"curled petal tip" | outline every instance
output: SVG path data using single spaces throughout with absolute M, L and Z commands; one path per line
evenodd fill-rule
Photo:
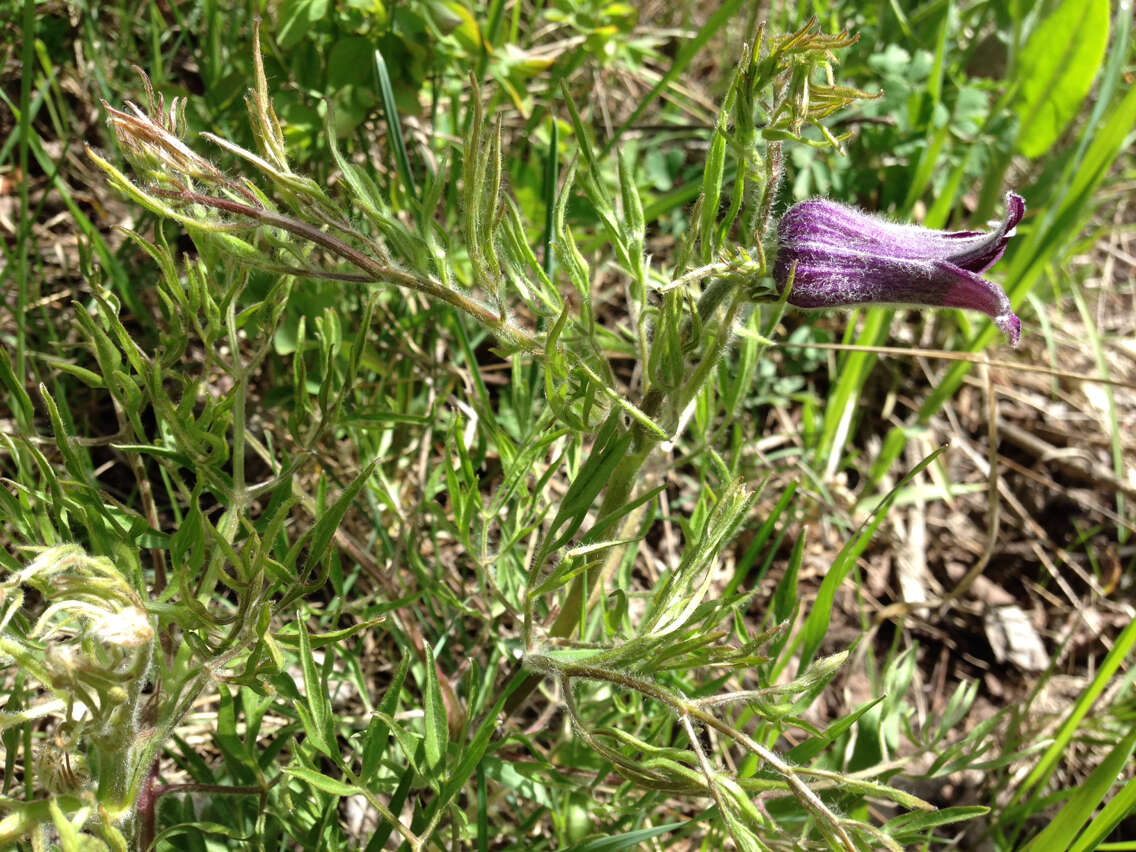
M 1012 191 L 1008 191 L 1006 195 L 1007 221 L 1007 234 L 1011 233 L 1018 223 L 1024 218 L 1026 207 L 1023 197 Z
M 1018 317 L 1010 311 L 994 318 L 995 325 L 1007 336 L 1012 347 L 1017 347 L 1020 340 L 1021 332 L 1021 323 Z

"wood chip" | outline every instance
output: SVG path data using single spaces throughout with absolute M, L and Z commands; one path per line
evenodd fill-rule
M 1001 663 L 1008 661 L 1024 671 L 1035 672 L 1044 670 L 1048 666 L 1049 658 L 1042 641 L 1025 612 L 1017 605 L 989 608 L 984 617 L 984 626 L 986 635 L 996 659 Z

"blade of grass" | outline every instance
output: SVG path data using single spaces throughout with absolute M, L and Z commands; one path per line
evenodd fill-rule
M 379 94 L 388 127 L 388 135 L 395 159 L 398 172 L 408 194 L 416 201 L 420 199 L 410 166 L 392 85 L 385 61 L 380 50 L 376 49 L 374 53 L 376 71 L 379 84 Z
M 1080 286 L 1075 285 L 1070 288 L 1083 322 L 1085 332 L 1100 374 L 1106 378 L 1109 374 L 1109 369 L 1096 324 Z M 1116 477 L 1123 478 L 1125 465 L 1122 433 L 1120 427 L 1114 391 L 1112 387 L 1106 384 L 1103 388 L 1108 406 L 1107 415 L 1112 448 L 1113 464 L 1113 472 Z M 1122 492 L 1115 495 L 1118 516 L 1126 517 L 1126 499 Z M 1123 545 L 1128 539 L 1128 530 L 1123 526 L 1118 526 L 1117 531 L 1119 543 Z
M 867 379 L 876 360 L 875 354 L 863 349 L 851 352 L 838 366 L 838 377 L 835 390 L 828 396 L 823 427 L 817 449 L 816 464 L 818 468 L 828 462 L 826 479 L 830 479 L 841 457 L 844 445 L 850 434 L 848 424 L 857 404 L 863 384 Z M 857 338 L 856 345 L 861 347 L 876 346 L 881 344 L 888 331 L 893 311 L 881 308 L 873 308 L 865 313 L 863 327 Z
M 1061 178 L 1061 187 L 1053 195 L 1053 203 L 1024 229 L 1024 240 L 1011 242 L 1005 276 L 1006 290 L 1015 309 L 1029 296 L 1047 266 L 1056 260 L 1056 252 L 1078 233 L 1094 207 L 1095 192 L 1116 159 L 1129 146 L 1132 129 L 1136 124 L 1136 88 L 1122 89 L 1121 83 L 1126 65 L 1131 34 L 1132 0 L 1121 0 L 1114 17 L 1116 34 L 1111 52 L 1100 81 L 1097 99 L 1079 138 L 1075 155 L 1069 159 Z M 970 371 L 970 364 L 961 363 L 953 366 L 924 401 L 915 418 L 918 423 L 926 423 L 958 389 Z M 895 440 L 886 441 L 887 456 L 879 459 L 878 469 L 887 469 L 905 448 L 906 440 L 897 426 Z M 988 322 L 967 348 L 972 352 L 987 347 L 1000 333 Z M 928 226 L 935 227 L 943 223 L 927 221 Z M 1115 96 L 1125 92 L 1118 104 Z
M 636 848 L 654 838 L 671 831 L 678 831 L 691 823 L 671 823 L 625 833 L 604 838 L 597 838 L 571 847 L 565 852 L 620 852 L 624 850 Z
M 1079 837 L 1069 852 L 1088 852 L 1106 847 L 1101 843 L 1108 838 L 1120 822 L 1136 810 L 1136 778 L 1133 778 L 1110 800 Z
M 1121 742 L 1117 744 L 1083 784 L 1079 786 L 1056 817 L 1024 848 L 1022 852 L 1045 852 L 1049 850 L 1068 849 L 1079 831 L 1091 818 L 1097 807 L 1116 781 L 1136 746 L 1136 730 L 1132 730 Z M 1094 846 L 1078 843 L 1078 847 L 1088 849 Z M 1134 782 L 1129 782 L 1128 787 L 1132 787 Z
M 611 137 L 602 150 L 601 157 L 606 156 L 619 141 L 625 131 L 634 124 L 655 100 L 689 65 L 698 53 L 720 29 L 724 27 L 743 4 L 744 0 L 726 0 L 708 20 L 694 37 L 683 44 L 670 67 L 651 90 L 644 96 L 628 118 L 616 128 Z
M 19 129 L 20 206 L 21 216 L 18 241 L 15 374 L 23 381 L 26 377 L 27 321 L 28 306 L 33 299 L 31 291 L 30 260 L 31 226 L 28 169 L 32 134 L 31 125 L 31 94 L 35 71 L 36 0 L 25 0 L 23 7 L 22 34 L 22 71 L 20 88 Z
M 1035 787 L 1042 786 L 1048 781 L 1083 720 L 1111 679 L 1136 645 L 1136 620 L 1123 630 L 1092 681 L 1081 694 L 1069 715 L 1054 738 L 1052 743 L 1012 797 L 1009 806 L 1014 805 Z
M 822 582 L 815 601 L 799 637 L 794 643 L 801 646 L 798 676 L 805 672 L 820 646 L 829 626 L 836 590 L 850 572 L 856 560 L 866 547 L 885 516 L 889 508 L 904 487 L 946 450 L 945 446 L 934 451 L 908 472 L 903 478 L 876 507 L 871 516 L 862 523 L 856 535 L 847 542 L 838 554 Z

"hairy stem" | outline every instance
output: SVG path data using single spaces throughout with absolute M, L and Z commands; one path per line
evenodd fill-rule
M 488 328 L 505 342 L 528 352 L 539 352 L 540 348 L 537 338 L 531 333 L 519 327 L 481 303 L 428 277 L 403 271 L 382 263 L 345 242 L 303 221 L 275 213 L 266 209 L 230 200 L 188 191 L 175 192 L 163 190 L 160 194 L 241 216 L 271 227 L 277 227 L 320 246 L 370 275 L 374 281 L 387 281 L 442 301 L 464 312 Z

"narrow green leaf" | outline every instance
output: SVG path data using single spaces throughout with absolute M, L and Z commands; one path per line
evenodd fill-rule
M 425 737 L 424 741 L 427 765 L 432 773 L 438 773 L 444 765 L 448 735 L 447 719 L 433 652 L 428 642 L 425 646 L 425 677 L 426 681 L 424 699 L 425 721 Z
M 405 803 L 416 775 L 414 765 L 409 765 L 401 776 L 398 786 L 390 799 L 388 806 L 392 813 L 397 814 L 401 812 Z M 389 822 L 383 821 L 378 828 L 366 848 L 366 852 L 381 850 L 386 847 L 386 842 L 395 827 Z M 420 759 L 424 758 L 421 747 L 415 756 Z
M 782 515 L 792 502 L 797 486 L 797 482 L 790 482 L 773 508 L 769 513 L 738 563 L 733 576 L 723 593 L 723 597 L 731 597 L 747 579 L 751 567 L 763 550 Z M 772 558 L 772 552 L 777 549 L 781 536 L 779 535 L 773 546 L 768 551 L 754 583 L 758 582 L 764 575 Z
M 593 839 L 569 848 L 566 852 L 620 852 L 624 850 L 636 848 L 654 838 L 666 833 L 678 831 L 690 825 L 693 821 L 687 822 L 666 824 L 607 837 Z
M 889 821 L 882 826 L 883 830 L 892 837 L 901 836 L 908 837 L 922 834 L 928 830 L 939 826 L 972 819 L 985 815 L 991 809 L 981 806 L 971 806 L 967 807 L 954 807 L 928 812 L 920 812 L 904 814 Z
M 883 783 L 868 780 L 845 775 L 841 775 L 836 783 L 843 792 L 857 792 L 875 798 L 883 798 L 894 802 L 904 808 L 911 810 L 917 810 L 929 813 L 935 813 L 933 806 L 916 796 Z M 809 770 L 800 769 L 801 774 L 807 774 Z
M 308 648 L 318 648 L 330 645 L 336 644 L 358 633 L 370 630 L 384 621 L 384 617 L 380 616 L 356 623 L 346 628 L 308 636 Z M 379 613 L 405 606 L 420 597 L 421 593 L 370 609 L 371 613 Z M 290 648 L 299 640 L 299 635 L 282 631 L 275 634 L 274 638 L 280 645 Z
M 330 703 L 324 692 L 323 684 L 316 669 L 305 621 L 302 613 L 297 613 L 296 622 L 299 633 L 299 659 L 304 680 L 306 704 L 311 715 L 312 727 L 319 732 L 315 744 L 323 753 L 331 755 L 330 746 L 326 736 L 331 717 Z M 309 737 L 313 736 L 313 730 L 308 730 Z
M 14 400 L 13 409 L 19 416 L 23 424 L 30 425 L 34 417 L 34 406 L 22 382 L 16 378 L 12 368 L 12 358 L 2 345 L 0 348 L 0 384 L 8 390 Z
M 864 521 L 857 534 L 848 541 L 837 555 L 831 568 L 823 580 L 815 601 L 801 633 L 803 641 L 798 672 L 804 672 L 823 640 L 829 626 L 836 590 L 847 576 L 857 559 L 869 542 L 902 488 L 945 451 L 946 447 L 940 447 L 914 467 L 877 506 L 870 517 Z
M 1054 770 L 1060 758 L 1076 733 L 1082 721 L 1116 672 L 1136 645 L 1136 620 L 1127 625 L 1118 637 L 1112 649 L 1106 657 L 1093 680 L 1081 694 L 1072 710 L 1059 730 L 1052 743 L 1011 800 L 1011 805 L 1018 801 L 1021 796 L 1035 786 L 1046 782 Z
M 85 482 L 89 479 L 87 467 L 80 453 L 72 443 L 71 439 L 68 435 L 58 407 L 54 399 L 48 391 L 46 385 L 41 383 L 39 387 L 41 397 L 47 409 L 56 444 L 59 449 L 65 466 L 69 474 L 80 482 Z
M 706 158 L 703 178 L 700 229 L 701 263 L 708 264 L 718 248 L 715 239 L 716 225 L 718 221 L 720 201 L 725 164 L 727 123 L 729 119 L 728 111 L 724 106 L 719 116 Z
M 784 575 L 776 588 L 773 599 L 773 605 L 774 623 L 780 624 L 791 616 L 796 605 L 797 597 L 797 580 L 799 568 L 803 558 L 803 550 L 807 535 L 802 531 L 796 542 L 788 565 Z
M 320 753 L 324 755 L 330 755 L 330 748 L 324 735 L 324 730 L 317 722 L 311 710 L 308 705 L 298 699 L 293 702 L 294 708 L 300 720 L 301 725 L 307 738 L 307 742 Z
M 816 459 L 818 467 L 828 460 L 830 470 L 838 462 L 851 431 L 851 423 L 861 396 L 861 391 L 878 356 L 868 351 L 852 351 L 838 363 L 836 389 L 829 395 L 825 409 L 824 425 L 817 449 Z M 889 329 L 893 311 L 886 308 L 872 308 L 865 312 L 862 330 L 854 342 L 861 346 L 876 346 L 883 343 Z
M 550 121 L 550 139 L 548 151 L 545 156 L 543 176 L 543 193 L 545 208 L 545 216 L 542 255 L 542 267 L 547 278 L 552 280 L 555 270 L 555 256 L 552 243 L 554 238 L 559 164 L 559 122 L 553 116 Z
M 191 850 L 210 848 L 201 843 L 202 837 L 220 837 L 232 842 L 221 844 L 226 848 L 233 848 L 236 844 L 254 843 L 254 834 L 241 831 L 240 829 L 210 821 L 195 820 L 188 823 L 181 823 L 164 828 L 157 838 L 160 841 L 166 841 L 178 836 L 185 836 L 183 843 L 166 845 L 159 843 L 157 848 L 180 848 Z
M 399 175 L 408 194 L 414 199 L 418 200 L 418 193 L 410 166 L 390 76 L 383 55 L 377 48 L 374 53 L 376 71 L 379 83 L 379 93 L 388 127 L 388 137 L 393 150 Z
M 593 177 L 598 177 L 599 173 L 598 158 L 591 143 L 588 131 L 566 85 L 562 83 L 561 92 L 568 110 L 570 122 L 573 128 L 574 142 L 584 161 L 586 174 Z M 565 187 L 566 191 L 572 183 L 572 179 L 565 179 Z M 574 170 L 574 162 L 571 168 Z M 570 176 L 575 173 L 571 171 Z
M 293 567 L 305 544 L 308 548 L 307 566 L 310 573 L 327 554 L 329 545 L 343 517 L 373 471 L 376 463 L 372 462 L 347 487 L 333 504 L 320 513 L 316 524 L 291 547 L 286 559 L 286 564 Z
M 790 750 L 784 757 L 793 765 L 803 765 L 819 754 L 839 737 L 843 735 L 863 714 L 884 700 L 885 696 L 881 696 L 863 704 L 851 713 L 828 726 L 820 736 L 811 737 Z
M 1077 840 L 1069 852 L 1088 852 L 1098 848 L 1109 837 L 1120 822 L 1136 811 L 1136 777 L 1128 781 L 1125 785 L 1105 806 Z
M 338 147 L 334 125 L 334 117 L 332 101 L 328 99 L 325 123 L 325 132 L 331 154 L 351 190 L 354 202 L 375 219 L 383 218 L 382 210 L 384 206 L 381 194 L 372 180 L 356 166 L 344 158 Z
M 629 430 L 617 430 L 619 417 L 614 413 L 608 420 L 587 460 L 574 478 L 549 529 L 549 543 L 542 548 L 542 556 L 563 545 L 572 537 L 582 524 L 595 499 L 607 483 L 616 467 L 624 458 L 630 448 L 633 437 Z M 538 559 L 538 564 L 544 560 Z
M 477 844 L 478 852 L 488 852 L 489 837 L 487 791 L 485 767 L 483 762 L 478 764 L 476 771 L 477 796 L 476 800 L 477 812 Z
M 402 688 L 409 669 L 411 656 L 403 656 L 402 661 L 384 695 L 368 728 L 364 742 L 362 757 L 361 780 L 366 781 L 373 777 L 386 750 L 390 732 L 386 719 L 393 717 L 398 705 Z
M 1076 836 L 1092 817 L 1096 809 L 1119 777 L 1136 746 L 1136 730 L 1133 730 L 1111 751 L 1083 784 L 1079 786 L 1056 817 L 1024 848 L 1023 852 L 1045 852 L 1049 850 L 1068 849 Z
M 254 779 L 253 773 L 249 770 L 255 765 L 250 758 L 244 739 L 237 733 L 237 706 L 232 694 L 224 684 L 218 684 L 219 706 L 217 711 L 215 740 L 228 766 L 241 783 L 248 783 Z
M 53 824 L 58 832 L 61 846 L 64 852 L 77 852 L 81 849 L 79 832 L 73 824 L 68 820 L 56 798 L 52 797 L 48 801 L 49 810 Z
M 438 794 L 431 802 L 422 819 L 430 820 L 439 809 L 447 807 L 464 786 L 485 754 L 497 728 L 497 718 L 509 698 L 528 678 L 527 672 L 520 671 L 508 683 L 493 706 L 485 715 L 472 739 L 466 743 L 461 753 L 460 759 Z M 390 806 L 394 810 L 395 801 L 393 798 Z
M 326 793 L 341 797 L 357 795 L 362 792 L 359 788 L 323 774 L 313 769 L 301 767 L 285 767 L 285 773 L 297 778 Z

